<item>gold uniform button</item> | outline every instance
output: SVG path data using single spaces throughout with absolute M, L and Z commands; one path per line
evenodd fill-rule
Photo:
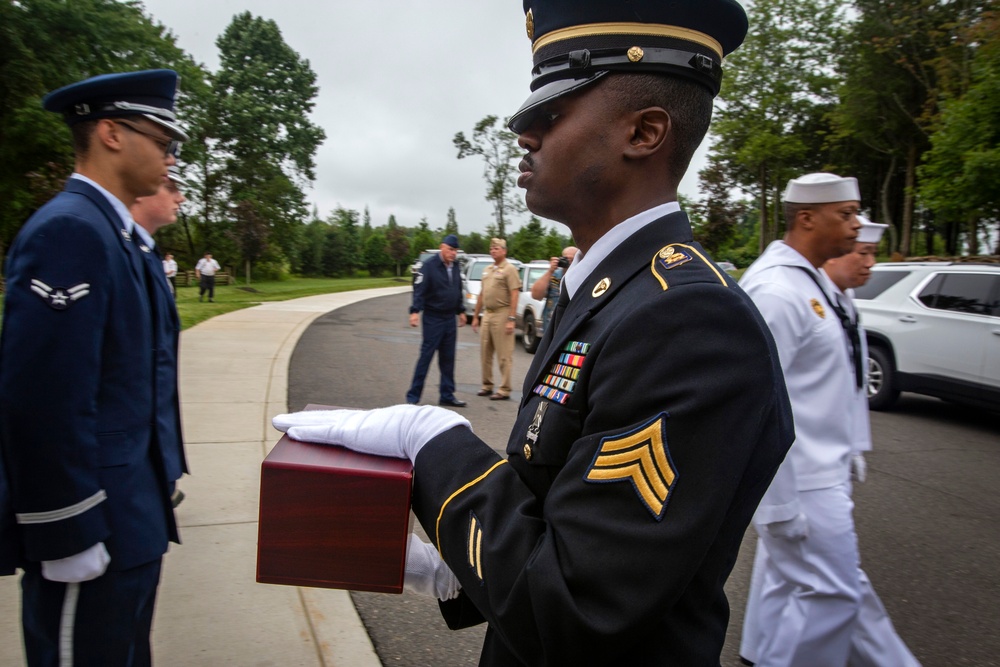
M 525 444 L 523 448 L 523 452 L 525 460 L 529 461 L 532 459 L 533 453 L 530 444 Z

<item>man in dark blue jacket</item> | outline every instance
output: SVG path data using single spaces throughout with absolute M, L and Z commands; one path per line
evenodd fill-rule
M 411 328 L 419 325 L 419 315 L 423 311 L 423 337 L 420 354 L 406 399 L 408 403 L 415 404 L 419 402 L 427 372 L 433 356 L 437 351 L 440 374 L 440 392 L 439 405 L 453 407 L 464 407 L 467 403 L 454 397 L 455 388 L 454 373 L 457 333 L 457 327 L 464 325 L 464 309 L 460 270 L 456 260 L 459 243 L 457 236 L 449 234 L 442 241 L 439 253 L 426 261 L 421 268 L 415 280 L 409 320 Z
M 44 109 L 61 113 L 72 131 L 76 167 L 63 191 L 37 211 L 22 228 L 11 247 L 6 266 L 6 297 L 0 351 L 0 448 L 16 524 L 18 566 L 22 568 L 22 620 L 27 661 L 31 667 L 64 664 L 115 666 L 150 665 L 149 637 L 162 557 L 170 541 L 180 541 L 170 502 L 166 455 L 155 433 L 156 402 L 155 373 L 157 338 L 141 250 L 129 209 L 137 197 L 156 194 L 176 157 L 179 142 L 188 138 L 174 120 L 173 107 L 178 77 L 172 70 L 100 75 L 59 89 L 44 98 Z

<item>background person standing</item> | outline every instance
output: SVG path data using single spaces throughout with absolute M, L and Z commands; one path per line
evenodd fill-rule
M 517 306 L 521 285 L 517 269 L 507 261 L 507 245 L 505 239 L 493 238 L 490 244 L 490 254 L 495 263 L 485 268 L 482 275 L 481 288 L 473 314 L 472 327 L 474 331 L 479 332 L 481 311 L 485 311 L 482 321 L 481 342 L 482 387 L 477 396 L 489 396 L 491 400 L 509 400 L 511 391 L 511 378 Z M 492 373 L 494 351 L 496 355 L 501 378 L 495 392 Z
M 424 313 L 421 350 L 406 398 L 407 403 L 414 404 L 419 402 L 433 354 L 437 351 L 440 374 L 439 405 L 451 407 L 463 407 L 467 404 L 454 396 L 455 386 L 454 373 L 457 338 L 457 327 L 464 326 L 464 304 L 462 298 L 462 284 L 460 268 L 455 260 L 460 246 L 457 236 L 449 233 L 442 241 L 438 254 L 425 261 L 414 280 L 413 299 L 410 309 L 409 322 L 411 327 L 417 327 L 420 322 L 420 312 Z
M 740 651 L 744 662 L 777 667 L 840 667 L 854 665 L 907 667 L 918 664 L 896 633 L 866 575 L 861 570 L 851 495 L 851 462 L 855 452 L 864 403 L 863 357 L 858 327 L 830 289 L 831 283 L 818 269 L 828 261 L 853 251 L 861 225 L 857 218 L 860 196 L 856 179 L 821 172 L 790 180 L 783 197 L 787 230 L 784 240 L 774 241 L 739 281 L 756 304 L 775 338 L 794 418 L 795 440 L 758 507 L 753 522 L 759 536 Z
M 174 119 L 173 106 L 179 77 L 168 69 L 97 76 L 56 90 L 43 98 L 44 109 L 62 114 L 73 135 L 75 170 L 62 192 L 37 211 L 21 229 L 8 254 L 4 320 L 0 348 L 0 439 L 17 529 L 14 535 L 0 535 L 0 540 L 18 539 L 25 651 L 29 665 L 143 666 L 151 663 L 149 640 L 162 557 L 170 541 L 179 541 L 165 473 L 167 455 L 155 434 L 156 388 L 154 373 L 156 338 L 145 266 L 129 208 L 138 197 L 155 195 L 174 162 L 179 143 L 187 138 Z
M 176 278 L 178 266 L 173 254 L 169 253 L 165 253 L 162 263 L 164 273 L 170 286 L 171 293 L 176 299 Z
M 185 496 L 176 486 L 176 482 L 188 471 L 183 447 L 178 386 L 178 355 L 181 324 L 176 308 L 174 296 L 165 273 L 161 269 L 167 260 L 161 260 L 153 234 L 161 228 L 176 222 L 179 207 L 186 199 L 179 188 L 186 185 L 177 166 L 171 166 L 158 192 L 151 196 L 137 198 L 130 211 L 136 223 L 136 229 L 147 270 L 153 314 L 156 343 L 155 367 L 155 389 L 156 409 L 154 434 L 164 458 L 172 504 L 175 508 Z
M 539 300 L 545 298 L 545 305 L 543 309 L 543 333 L 548 327 L 552 312 L 558 300 L 562 278 L 566 271 L 572 263 L 578 251 L 576 247 L 570 246 L 563 249 L 560 257 L 550 258 L 549 269 L 535 281 L 531 288 L 532 299 Z
M 210 252 L 206 252 L 203 258 L 198 261 L 195 268 L 196 276 L 199 280 L 199 302 L 201 302 L 205 293 L 208 292 L 209 302 L 213 302 L 214 298 L 215 275 L 221 268 L 218 262 L 214 260 Z

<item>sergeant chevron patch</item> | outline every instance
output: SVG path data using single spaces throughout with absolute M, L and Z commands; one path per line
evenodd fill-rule
M 482 546 L 483 532 L 481 524 L 477 517 L 474 513 L 470 513 L 470 521 L 468 535 L 468 545 L 467 552 L 468 564 L 481 583 L 483 580 L 482 557 Z
M 629 433 L 616 437 L 603 439 L 593 462 L 583 478 L 588 482 L 597 483 L 630 482 L 643 503 L 657 521 L 662 520 L 670 494 L 677 481 L 678 476 L 672 463 L 667 445 L 665 432 L 666 414 L 661 414 L 657 418 Z

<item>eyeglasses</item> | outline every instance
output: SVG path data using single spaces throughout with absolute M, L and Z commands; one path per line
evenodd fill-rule
M 179 159 L 182 142 L 173 139 L 169 139 L 161 135 L 147 131 L 130 121 L 123 119 L 116 119 L 112 122 L 123 125 L 135 132 L 150 138 L 164 150 L 164 156 L 173 156 Z

